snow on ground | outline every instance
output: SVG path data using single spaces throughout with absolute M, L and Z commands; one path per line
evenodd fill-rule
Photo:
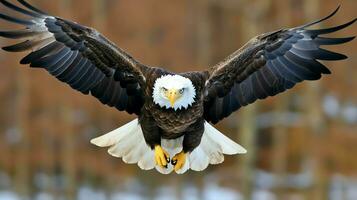
M 0 191 L 0 200 L 20 200 L 20 197 L 16 194 L 14 192 L 8 191 Z
M 205 183 L 201 191 L 197 187 L 192 184 L 185 184 L 181 191 L 177 191 L 176 186 L 168 185 L 158 188 L 153 194 L 155 200 L 178 200 L 182 199 L 189 200 L 197 200 L 201 199 L 208 200 L 244 200 L 242 194 L 238 191 L 232 188 L 221 186 L 217 177 L 212 175 L 211 178 L 205 179 Z M 115 190 L 113 191 L 105 191 L 86 184 L 79 187 L 76 196 L 76 200 L 149 200 L 145 186 L 141 184 L 139 180 L 134 179 L 130 179 Z M 304 172 L 300 174 L 293 174 L 287 175 L 281 183 L 277 182 L 276 175 L 258 169 L 255 184 L 255 188 L 252 195 L 252 200 L 277 200 L 276 195 L 270 191 L 277 187 L 282 186 L 289 188 L 302 189 L 310 186 L 311 174 Z M 338 200 L 342 199 L 349 200 L 357 200 L 357 177 L 349 177 L 337 174 L 330 178 L 328 195 L 330 200 Z M 25 200 L 12 190 L 10 177 L 5 174 L 0 172 L 0 200 Z M 56 180 L 52 177 L 42 176 L 35 180 L 39 192 L 30 198 L 24 199 L 43 200 L 52 200 L 57 199 L 62 200 L 66 200 L 62 193 L 57 191 L 57 195 L 63 195 L 59 197 L 45 191 L 46 187 L 37 181 L 44 180 L 49 184 L 49 179 Z M 304 199 L 299 193 L 295 193 L 295 199 Z

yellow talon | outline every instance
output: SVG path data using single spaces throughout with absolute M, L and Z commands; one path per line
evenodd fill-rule
M 167 168 L 168 161 L 169 163 L 170 161 L 170 157 L 168 153 L 164 150 L 162 148 L 160 145 L 156 145 L 154 149 L 155 153 L 155 158 L 156 164 L 163 168 Z
M 185 154 L 182 150 L 181 152 L 175 155 L 172 159 L 172 164 L 175 166 L 174 169 L 176 172 L 181 169 L 184 165 L 186 161 L 186 152 Z

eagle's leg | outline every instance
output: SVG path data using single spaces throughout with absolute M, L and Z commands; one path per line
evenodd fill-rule
M 181 152 L 177 154 L 172 158 L 171 162 L 174 166 L 174 170 L 177 171 L 181 169 L 184 165 L 186 161 L 187 153 L 186 153 L 183 151 L 181 151 Z
M 153 151 L 154 149 L 154 158 L 157 165 L 161 167 L 165 167 L 166 168 L 168 163 L 170 162 L 170 156 L 161 146 L 161 130 L 156 124 L 154 120 L 154 119 L 149 116 L 145 116 L 140 118 L 140 125 L 141 125 L 144 137 L 147 144 Z
M 170 161 L 170 157 L 168 153 L 160 146 L 162 145 L 156 145 L 154 149 L 155 153 L 155 159 L 156 163 L 158 166 L 167 168 L 167 165 Z
M 174 166 L 175 172 L 179 170 L 185 165 L 187 154 L 191 152 L 197 147 L 199 146 L 204 130 L 204 123 L 203 121 L 199 121 L 192 125 L 189 130 L 185 133 L 183 143 L 183 150 L 179 153 L 174 156 L 171 160 L 171 165 L 172 163 L 175 167 Z

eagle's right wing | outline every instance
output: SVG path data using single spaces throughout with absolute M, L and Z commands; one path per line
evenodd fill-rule
M 0 31 L 0 36 L 12 39 L 22 39 L 23 42 L 2 48 L 6 51 L 13 52 L 32 51 L 19 62 L 22 64 L 30 64 L 31 67 L 46 69 L 49 73 L 58 79 L 68 84 L 73 88 L 85 94 L 91 94 L 103 103 L 116 108 L 121 111 L 139 114 L 144 100 L 142 89 L 145 83 L 145 73 L 148 68 L 135 60 L 95 30 L 70 21 L 49 15 L 32 6 L 23 0 L 17 0 L 24 8 L 18 6 L 5 0 L 0 0 L 1 4 L 30 18 L 31 19 L 22 19 L 0 13 L 0 18 L 7 21 L 25 26 L 25 29 L 5 31 Z

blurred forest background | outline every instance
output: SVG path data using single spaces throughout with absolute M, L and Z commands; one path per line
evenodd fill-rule
M 71 199 L 90 200 L 144 200 L 149 199 L 178 200 L 182 199 L 189 200 L 203 199 L 208 200 L 239 200 L 243 199 L 266 200 L 282 199 L 287 200 L 356 200 L 357 194 L 357 40 L 331 49 L 349 55 L 349 60 L 327 64 L 334 73 L 317 82 L 306 82 L 283 94 L 244 108 L 217 125 L 218 129 L 247 148 L 249 154 L 226 157 L 224 164 L 210 167 L 203 172 L 190 172 L 183 175 L 162 175 L 154 171 L 142 171 L 135 165 L 124 164 L 122 160 L 109 156 L 104 149 L 100 149 L 90 144 L 89 140 L 124 124 L 135 117 L 104 106 L 92 97 L 83 95 L 51 77 L 43 70 L 38 70 L 19 65 L 18 61 L 24 54 L 12 55 L 0 50 L 0 200 L 34 199 L 39 200 Z M 173 71 L 202 70 L 218 62 L 240 47 L 255 35 L 285 27 L 293 27 L 327 15 L 341 3 L 341 11 L 323 26 L 339 25 L 356 17 L 357 0 L 184 0 L 178 1 L 156 0 L 31 0 L 33 4 L 52 14 L 73 20 L 85 25 L 94 27 L 143 63 L 153 66 L 164 66 Z M 357 34 L 357 24 L 335 35 L 350 36 Z M 1 29 L 14 28 L 1 20 Z M 7 45 L 6 40 L 0 40 L 1 47 Z M 9 12 L 1 7 L 1 12 Z

